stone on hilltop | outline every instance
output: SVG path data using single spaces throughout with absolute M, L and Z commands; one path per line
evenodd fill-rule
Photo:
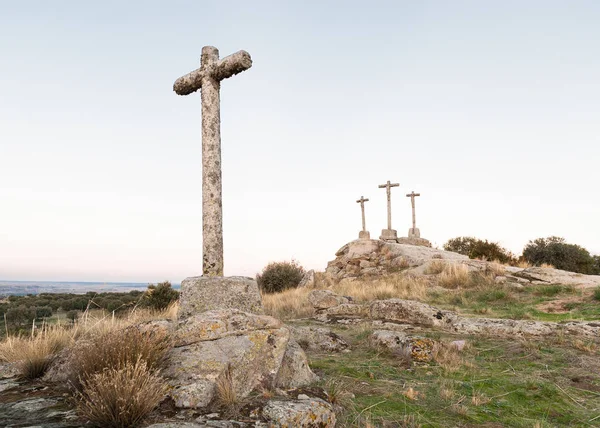
M 260 314 L 264 313 L 261 297 L 258 286 L 255 280 L 247 277 L 217 277 L 200 276 L 185 278 L 181 284 L 181 293 L 179 315 L 182 318 L 195 314 L 207 311 L 234 308 L 246 312 Z

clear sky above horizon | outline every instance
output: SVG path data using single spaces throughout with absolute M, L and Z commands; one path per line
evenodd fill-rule
M 417 224 L 423 236 L 439 246 L 452 237 L 468 235 L 495 241 L 519 254 L 528 240 L 555 234 L 600 254 L 598 183 L 600 151 L 600 2 L 594 1 L 307 1 L 303 2 L 101 1 L 0 1 L 0 280 L 174 281 L 202 273 L 200 93 L 181 98 L 171 91 L 174 79 L 198 67 L 203 45 L 218 46 L 222 57 L 244 48 L 253 56 L 253 68 L 221 83 L 225 274 L 253 276 L 270 261 L 295 259 L 307 268 L 323 270 L 340 246 L 357 237 L 361 224 L 358 197 L 366 196 L 367 227 L 375 238 L 386 225 L 385 190 L 377 187 L 388 180 L 401 184 L 392 190 L 393 227 L 405 236 L 411 223 L 409 191 L 417 191 Z

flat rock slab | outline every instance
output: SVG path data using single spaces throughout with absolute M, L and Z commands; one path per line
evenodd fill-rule
M 263 415 L 269 422 L 268 427 L 323 428 L 327 428 L 334 427 L 336 423 L 336 417 L 331 405 L 323 400 L 316 398 L 312 398 L 307 400 L 288 401 L 278 400 L 269 401 L 263 410 Z
M 184 318 L 207 311 L 225 309 L 238 309 L 242 311 L 263 315 L 264 311 L 258 285 L 254 279 L 243 277 L 211 277 L 199 276 L 184 279 L 181 284 L 181 292 L 179 317 Z

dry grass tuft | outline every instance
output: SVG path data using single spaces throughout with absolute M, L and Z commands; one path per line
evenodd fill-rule
M 488 263 L 486 267 L 486 270 L 490 272 L 494 277 L 498 276 L 502 276 L 506 274 L 506 272 L 505 268 L 502 264 L 497 261 L 493 261 L 495 262 Z
M 262 294 L 262 299 L 266 314 L 282 319 L 287 319 L 304 318 L 312 316 L 314 311 L 308 300 L 308 295 L 312 290 L 305 288 L 296 288 L 294 289 L 289 289 L 279 293 Z
M 475 406 L 485 405 L 491 401 L 489 398 L 482 393 L 478 391 L 477 392 L 473 392 L 471 399 L 471 403 Z
M 157 373 L 150 369 L 144 361 L 139 359 L 135 362 L 127 364 L 119 368 L 112 367 L 97 373 L 92 374 L 82 382 L 81 392 L 76 394 L 77 407 L 81 415 L 98 426 L 120 428 L 138 426 L 141 422 L 159 403 L 163 398 L 167 388 L 163 379 L 159 377 Z
M 411 400 L 416 401 L 422 394 L 411 387 L 409 387 L 409 388 L 402 392 L 402 395 Z
M 324 390 L 326 394 L 329 403 L 336 407 L 346 408 L 351 405 L 352 394 L 348 390 L 349 388 L 345 382 L 338 380 L 330 379 L 325 385 Z
M 367 280 L 347 281 L 342 281 L 331 289 L 338 294 L 342 295 L 351 296 L 356 302 L 366 302 L 391 298 L 414 299 L 418 300 L 426 298 L 429 285 L 428 279 L 399 274 L 390 276 L 383 278 L 376 278 Z
M 442 273 L 445 269 L 447 265 L 447 263 L 442 260 L 436 259 L 434 259 L 429 262 L 425 270 L 425 274 L 434 274 L 436 275 Z
M 572 342 L 574 348 L 579 350 L 590 354 L 594 354 L 598 350 L 598 346 L 596 343 L 589 341 L 584 341 L 580 339 L 577 339 Z
M 521 259 L 516 263 L 516 267 L 523 268 L 523 269 L 532 267 L 534 265 L 532 265 L 528 262 L 525 260 Z
M 228 417 L 238 416 L 241 405 L 241 401 L 238 395 L 237 395 L 233 378 L 231 367 L 229 366 L 222 376 L 216 381 L 215 398 L 215 405 Z
M 449 373 L 455 372 L 465 365 L 465 362 L 460 353 L 462 352 L 457 349 L 457 347 L 448 344 L 440 343 L 434 347 L 433 352 L 433 358 L 436 363 L 444 370 Z
M 15 363 L 21 378 L 28 379 L 34 379 L 43 376 L 49 367 L 57 353 L 64 348 L 72 343 L 73 339 L 72 333 L 60 327 L 52 327 L 44 326 L 40 332 L 29 337 L 13 336 L 7 337 L 0 345 L 0 360 Z
M 118 370 L 142 360 L 149 371 L 161 368 L 166 359 L 166 355 L 171 346 L 171 341 L 166 332 L 161 330 L 142 331 L 134 327 L 129 327 L 119 330 L 113 330 L 103 331 L 86 340 L 82 340 L 74 349 L 72 369 L 70 383 L 78 390 L 90 377 L 107 369 Z
M 457 289 L 455 288 L 466 287 L 470 282 L 470 278 L 468 266 L 461 264 L 448 264 L 445 268 L 438 276 L 438 285 L 444 288 Z
M 450 400 L 455 397 L 456 391 L 451 383 L 445 383 L 441 385 L 439 392 L 440 397 L 444 400 Z
M 554 265 L 546 263 L 542 263 L 539 267 L 544 268 L 556 269 Z

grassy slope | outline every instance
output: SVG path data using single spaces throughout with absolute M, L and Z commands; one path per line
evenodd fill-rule
M 347 402 L 346 411 L 342 417 L 342 426 L 399 426 L 453 427 L 458 426 L 504 426 L 508 427 L 559 426 L 600 426 L 600 355 L 596 347 L 580 345 L 578 350 L 569 339 L 556 338 L 552 341 L 524 341 L 466 337 L 469 346 L 459 354 L 460 363 L 454 368 L 446 362 L 407 366 L 395 356 L 369 348 L 367 341 L 368 331 L 357 332 L 351 328 L 337 331 L 352 343 L 352 352 L 336 355 L 310 354 L 311 367 L 324 376 L 325 382 L 341 382 L 344 389 L 354 394 L 355 398 Z M 457 340 L 456 336 L 444 336 L 434 333 L 435 338 L 442 341 Z

